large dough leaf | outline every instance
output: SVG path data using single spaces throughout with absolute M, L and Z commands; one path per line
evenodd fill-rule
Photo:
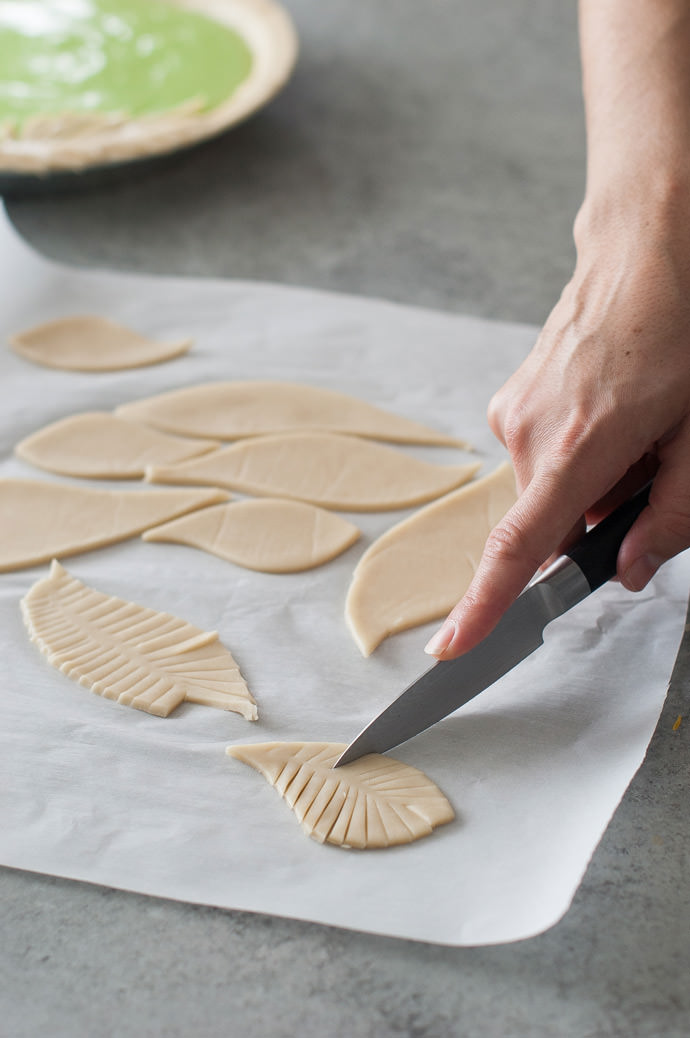
M 141 533 L 147 528 L 202 507 L 227 500 L 227 493 L 215 489 L 197 490 L 171 489 L 163 491 L 86 488 L 78 485 L 18 479 L 0 479 L 0 571 L 14 570 L 108 545 Z
M 133 421 L 129 421 L 107 412 L 88 412 L 67 417 L 36 431 L 16 445 L 15 453 L 24 460 L 41 468 L 64 475 L 90 478 L 131 479 L 143 477 L 147 464 L 173 464 L 210 451 L 221 445 L 216 441 L 183 438 L 170 435 Z
M 256 705 L 231 654 L 218 640 L 217 632 L 206 632 L 178 618 L 91 589 L 74 578 L 54 560 L 49 576 L 36 583 L 21 601 L 22 614 L 31 638 L 54 666 L 101 696 L 161 717 L 168 716 L 183 700 L 241 713 L 248 721 L 257 719 Z
M 237 381 L 208 383 L 176 390 L 123 405 L 117 409 L 117 414 L 144 422 L 162 430 L 180 434 L 232 440 L 250 436 L 305 429 L 346 433 L 390 442 L 466 446 L 464 442 L 429 428 L 422 424 L 396 415 L 351 396 L 323 388 L 293 383 L 269 381 Z
M 465 592 L 476 570 L 487 536 L 515 501 L 515 483 L 511 467 L 506 463 L 487 476 L 436 501 L 389 529 L 369 547 L 356 566 L 346 602 L 346 621 L 362 654 L 367 656 L 389 635 L 445 616 Z
M 153 466 L 147 469 L 147 480 L 156 483 L 210 485 L 228 487 L 250 494 L 283 497 L 305 501 L 327 508 L 360 511 L 377 511 L 408 507 L 435 498 L 468 481 L 479 468 L 478 464 L 444 465 L 423 461 L 400 450 L 347 435 L 313 432 L 294 432 L 247 439 L 202 457 L 169 467 Z
M 314 742 L 276 742 L 227 747 L 229 755 L 250 765 L 265 776 L 292 808 L 306 833 L 317 841 L 361 849 L 387 847 L 411 842 L 431 833 L 434 828 L 454 819 L 453 808 L 435 784 L 419 770 L 383 755 L 372 754 L 335 770 L 333 764 L 345 748 L 345 744 Z

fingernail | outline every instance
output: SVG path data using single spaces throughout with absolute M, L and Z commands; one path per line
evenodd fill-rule
M 424 652 L 433 656 L 437 656 L 443 653 L 447 649 L 454 637 L 457 630 L 457 625 L 455 621 L 446 620 L 439 630 L 432 637 L 424 648 Z
M 642 590 L 660 567 L 664 560 L 658 556 L 649 554 L 641 556 L 632 563 L 624 574 L 624 582 L 627 587 L 634 591 Z

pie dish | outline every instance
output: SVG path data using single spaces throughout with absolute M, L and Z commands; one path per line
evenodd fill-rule
M 279 92 L 292 71 L 297 55 L 297 36 L 288 14 L 273 0 L 55 0 L 50 5 L 34 0 L 0 5 L 0 176 L 39 175 L 85 171 L 168 154 L 216 135 L 249 116 Z

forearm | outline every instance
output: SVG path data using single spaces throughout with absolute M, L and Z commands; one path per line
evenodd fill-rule
M 471 648 L 492 629 L 540 564 L 654 474 L 650 503 L 627 534 L 618 556 L 618 575 L 628 589 L 640 590 L 662 562 L 690 546 L 690 84 L 690 0 L 580 0 L 581 42 L 588 150 L 586 195 L 576 221 L 577 267 L 527 359 L 490 402 L 489 424 L 511 453 L 520 499 L 490 536 L 471 586 L 427 651 L 447 659 Z
M 637 206 L 673 207 L 690 189 L 690 0 L 580 0 L 580 33 L 587 139 L 587 185 L 584 212 L 596 216 L 601 205 L 625 204 L 632 196 Z

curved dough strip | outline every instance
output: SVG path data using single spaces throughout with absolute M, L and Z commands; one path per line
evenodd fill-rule
M 216 505 L 150 529 L 143 534 L 143 540 L 179 543 L 203 549 L 240 566 L 265 572 L 286 573 L 307 570 L 327 562 L 347 549 L 359 538 L 360 532 L 356 526 L 331 512 L 302 502 L 274 499 L 263 499 Z
M 248 720 L 256 720 L 258 715 L 255 703 L 231 653 L 219 642 L 217 632 L 206 632 L 176 617 L 96 591 L 74 578 L 54 560 L 49 576 L 37 582 L 21 600 L 22 614 L 31 638 L 52 665 L 97 694 L 158 716 L 166 717 L 184 700 L 239 713 Z
M 196 490 L 106 490 L 66 484 L 17 479 L 1 479 L 0 484 L 0 572 L 18 569 L 111 544 L 141 533 L 148 528 L 187 512 L 226 500 L 229 495 L 216 489 Z
M 364 656 L 368 656 L 389 635 L 445 616 L 463 595 L 475 572 L 488 534 L 516 500 L 514 474 L 506 462 L 491 474 L 431 504 L 394 526 L 375 541 L 363 555 L 355 569 L 346 602 L 346 621 L 357 644 Z
M 304 429 L 344 433 L 392 442 L 467 447 L 466 443 L 429 428 L 422 424 L 396 415 L 349 395 L 322 388 L 294 383 L 270 381 L 208 383 L 176 390 L 120 406 L 116 413 L 151 425 L 162 430 L 189 436 L 202 436 L 227 440 Z
M 331 433 L 296 432 L 244 440 L 206 456 L 172 467 L 150 467 L 145 478 L 154 483 L 203 484 L 229 487 L 245 493 L 302 500 L 327 508 L 358 511 L 381 511 L 412 506 L 439 496 L 469 480 L 479 468 L 479 464 L 452 466 L 425 462 L 396 449 L 354 437 Z
M 131 479 L 143 477 L 147 464 L 173 464 L 206 453 L 221 446 L 217 441 L 182 438 L 163 433 L 141 424 L 120 418 L 108 412 L 88 412 L 67 417 L 38 430 L 16 445 L 15 454 L 35 466 L 67 476 L 107 479 Z
M 39 365 L 73 371 L 90 372 L 111 371 L 145 366 L 169 360 L 186 352 L 192 344 L 191 339 L 168 343 L 151 340 L 126 327 L 99 316 L 87 315 L 61 318 L 44 323 L 10 337 L 10 344 L 15 351 L 27 359 Z
M 319 842 L 360 849 L 381 848 L 408 843 L 430 834 L 434 828 L 454 820 L 453 808 L 435 784 L 419 770 L 383 755 L 372 754 L 335 770 L 331 767 L 347 744 L 309 742 L 285 743 L 278 742 L 227 747 L 227 753 L 261 772 L 292 808 L 306 833 Z

